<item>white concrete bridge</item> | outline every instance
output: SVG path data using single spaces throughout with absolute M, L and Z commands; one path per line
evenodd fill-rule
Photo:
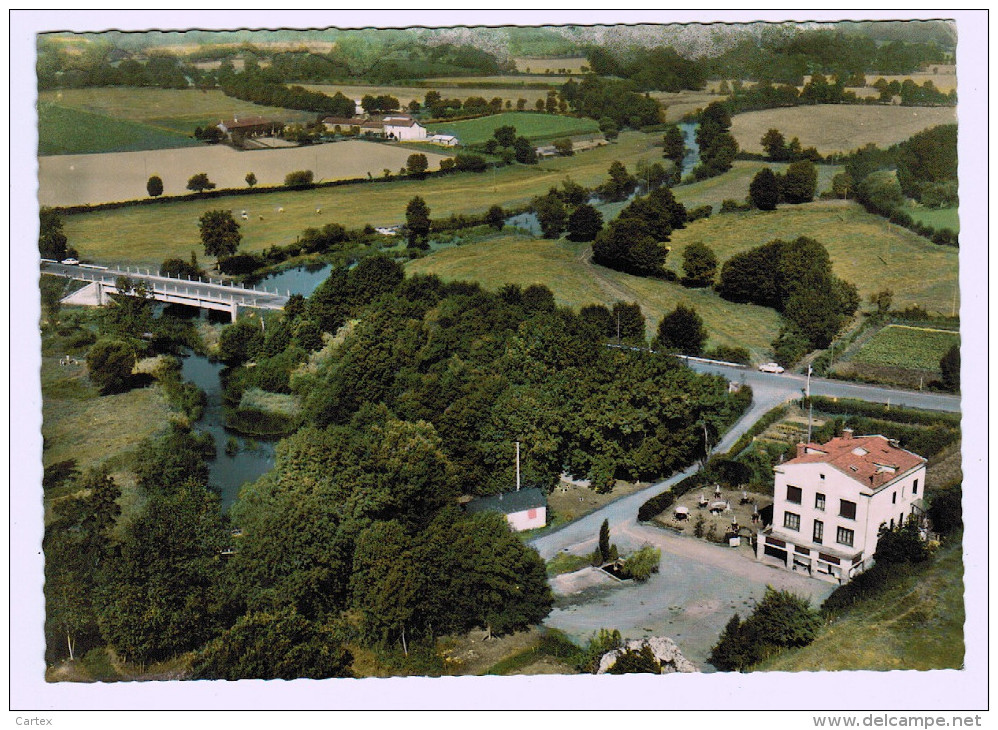
M 84 264 L 71 265 L 42 259 L 41 268 L 42 273 L 80 281 L 90 282 L 94 303 L 101 305 L 108 303 L 108 295 L 118 293 L 117 281 L 121 277 L 125 277 L 134 285 L 141 283 L 145 285 L 149 297 L 157 301 L 228 312 L 234 322 L 240 308 L 279 310 L 283 308 L 289 298 L 289 294 L 255 287 L 210 280 L 193 280 L 158 275 L 149 270 L 132 267 L 117 268 L 92 266 Z

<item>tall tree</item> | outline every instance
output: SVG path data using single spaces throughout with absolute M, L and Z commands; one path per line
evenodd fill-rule
M 603 223 L 602 214 L 595 208 L 588 204 L 583 204 L 576 207 L 569 217 L 567 224 L 568 238 L 573 241 L 582 242 L 594 240 L 602 229 Z
M 97 341 L 89 350 L 87 356 L 88 373 L 91 380 L 103 393 L 114 393 L 124 391 L 129 384 L 136 361 L 135 353 L 131 346 L 124 341 L 113 339 L 105 338 Z
M 953 345 L 944 355 L 940 361 L 940 370 L 942 374 L 942 381 L 945 388 L 952 392 L 959 392 L 960 388 L 961 365 L 960 350 L 959 345 Z
M 788 150 L 784 136 L 776 129 L 770 128 L 761 139 L 761 144 L 765 150 L 770 160 L 777 162 L 786 161 L 789 157 Z
M 206 173 L 198 173 L 189 178 L 186 189 L 199 193 L 216 188 L 216 184 L 210 181 Z
M 54 209 L 42 207 L 40 211 L 39 251 L 42 258 L 60 261 L 76 253 L 68 248 L 68 240 L 63 230 L 63 222 L 61 217 Z
M 158 176 L 154 175 L 148 179 L 146 187 L 147 189 L 147 193 L 152 197 L 157 197 L 162 195 L 164 188 L 162 179 Z
M 667 159 L 672 160 L 677 166 L 681 168 L 686 151 L 684 138 L 681 130 L 675 123 L 666 128 L 663 140 L 663 156 Z
M 635 189 L 637 185 L 637 179 L 627 172 L 626 168 L 620 161 L 613 161 L 608 170 L 609 179 L 598 189 L 601 196 L 612 202 L 625 200 Z
M 534 208 L 544 238 L 554 239 L 559 238 L 565 229 L 566 215 L 565 207 L 561 197 L 554 192 L 534 199 Z
M 406 232 L 409 247 L 428 249 L 427 238 L 431 227 L 429 207 L 421 197 L 417 196 L 409 201 L 406 210 Z
M 235 253 L 241 240 L 240 226 L 233 218 L 231 211 L 225 210 L 208 210 L 199 219 L 200 236 L 205 250 L 205 255 L 221 258 L 231 255 Z
M 609 522 L 606 518 L 601 525 L 599 533 L 598 544 L 598 549 L 603 563 L 609 562 L 611 549 L 610 542 L 610 537 Z
M 415 177 L 423 177 L 428 169 L 428 160 L 425 154 L 419 153 L 413 153 L 407 158 L 406 169 L 408 174 Z
M 499 205 L 493 205 L 487 210 L 485 217 L 485 223 L 495 230 L 500 232 L 505 227 L 506 213 Z
M 710 247 L 698 241 L 694 241 L 683 249 L 683 256 L 684 284 L 695 287 L 706 287 L 712 284 L 717 271 L 718 259 Z
M 693 308 L 680 303 L 672 312 L 666 315 L 660 323 L 658 329 L 658 347 L 668 350 L 676 351 L 682 354 L 696 356 L 702 354 L 707 338 L 707 333 L 701 318 Z
M 749 186 L 749 195 L 753 203 L 758 209 L 767 211 L 776 209 L 780 196 L 780 182 L 777 176 L 770 168 L 766 167 L 759 171 L 753 178 Z
M 783 196 L 788 203 L 798 204 L 812 201 L 816 192 L 817 178 L 817 170 L 814 164 L 806 159 L 789 165 L 783 178 L 782 185 Z

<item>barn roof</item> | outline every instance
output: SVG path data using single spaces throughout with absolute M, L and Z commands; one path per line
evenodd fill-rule
M 488 511 L 492 511 L 509 514 L 546 506 L 546 495 L 543 489 L 533 487 L 486 497 L 481 497 L 473 500 L 467 504 L 466 511 L 471 514 Z
M 258 116 L 251 116 L 239 119 L 235 119 L 223 122 L 224 126 L 229 129 L 234 129 L 250 127 L 280 124 L 281 123 L 270 119 Z

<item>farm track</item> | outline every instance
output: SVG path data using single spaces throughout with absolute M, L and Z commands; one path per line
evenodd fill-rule
M 592 263 L 592 246 L 588 245 L 580 251 L 576 259 L 587 273 L 602 291 L 609 295 L 610 299 L 618 299 L 623 302 L 638 303 L 645 321 L 650 322 L 654 321 L 658 316 L 653 312 L 642 302 L 642 297 L 632 289 L 611 280 L 602 273 L 602 267 Z

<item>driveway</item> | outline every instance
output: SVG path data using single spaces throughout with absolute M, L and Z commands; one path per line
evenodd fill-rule
M 559 599 L 557 606 L 544 621 L 544 625 L 560 629 L 582 644 L 599 628 L 616 628 L 628 639 L 665 635 L 675 641 L 684 655 L 703 670 L 712 671 L 706 661 L 712 647 L 734 612 L 746 618 L 769 584 L 779 590 L 788 590 L 811 599 L 812 605 L 817 606 L 835 589 L 834 585 L 796 573 L 767 566 L 754 560 L 749 546 L 734 548 L 712 544 L 692 537 L 680 536 L 666 530 L 632 523 L 611 530 L 611 539 L 623 553 L 649 543 L 662 550 L 660 571 L 643 584 L 626 582 L 590 588 L 577 595 Z M 591 551 L 597 542 L 595 537 L 581 546 Z

